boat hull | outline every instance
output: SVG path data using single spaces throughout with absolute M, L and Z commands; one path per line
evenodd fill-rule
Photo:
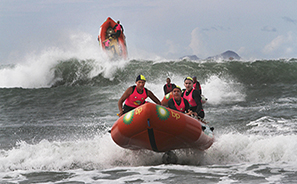
M 124 148 L 133 150 L 142 149 L 146 149 L 158 152 L 164 152 L 177 149 L 192 148 L 203 150 L 208 149 L 213 143 L 214 139 L 213 134 L 209 127 L 198 120 L 177 111 L 158 105 L 151 103 L 147 103 L 123 115 L 116 121 L 111 130 L 111 136 L 115 143 Z
M 115 32 L 114 31 L 113 29 L 116 24 L 116 23 L 114 20 L 109 17 L 107 19 L 100 27 L 98 38 L 98 39 L 100 46 L 104 52 L 106 52 L 110 59 L 113 60 L 123 59 L 127 59 L 128 56 L 126 42 L 124 33 L 122 31 L 118 38 L 116 38 L 113 36 L 111 35 Z M 106 49 L 104 42 L 111 37 L 110 46 L 107 48 Z

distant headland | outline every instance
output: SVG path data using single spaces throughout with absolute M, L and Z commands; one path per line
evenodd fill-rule
M 228 50 L 228 51 L 225 52 L 218 55 L 208 57 L 204 60 L 216 60 L 220 59 L 225 60 L 240 60 L 241 58 L 238 54 L 233 51 Z M 178 59 L 187 60 L 199 60 L 202 58 L 199 58 L 195 55 L 188 55 L 181 57 Z

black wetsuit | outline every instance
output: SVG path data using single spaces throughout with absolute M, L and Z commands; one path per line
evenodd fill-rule
M 175 104 L 172 97 L 168 102 L 168 106 L 170 109 L 177 110 L 178 111 L 176 107 L 175 108 Z M 189 103 L 185 98 L 184 100 L 185 108 L 185 112 L 188 112 L 190 108 Z M 181 101 L 176 101 L 177 105 L 180 105 Z
M 197 106 L 190 107 L 190 111 L 191 109 L 192 111 L 197 113 L 199 117 L 203 119 L 205 115 L 203 108 L 202 109 L 201 97 L 198 90 L 194 90 L 192 94 L 192 97 L 195 101 L 197 105 Z M 185 92 L 183 92 L 182 96 L 184 96 L 184 93 L 188 96 L 189 95 L 191 91 L 189 92 L 185 91 Z
M 163 86 L 164 93 L 165 95 L 171 92 L 176 86 L 175 84 L 171 83 L 169 84 L 173 86 L 172 87 L 171 90 L 168 90 L 168 88 L 171 87 L 166 84 Z
M 124 30 L 122 26 L 123 25 L 120 25 L 121 29 L 122 30 L 118 30 L 113 34 L 111 35 L 113 35 L 117 38 L 120 36 L 121 32 L 124 32 Z M 116 24 L 113 29 L 117 29 L 115 28 L 119 25 L 117 24 Z
M 196 90 L 198 90 L 201 96 L 202 92 L 201 87 L 199 82 L 197 80 L 194 84 L 196 83 Z

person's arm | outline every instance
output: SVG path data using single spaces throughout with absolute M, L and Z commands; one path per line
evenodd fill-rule
M 177 110 L 177 108 L 175 106 L 173 99 L 171 98 L 168 102 L 168 108 L 175 110 Z
M 192 94 L 192 96 L 195 101 L 197 105 L 197 108 L 196 111 L 198 115 L 199 113 L 202 109 L 201 97 L 198 90 L 194 90 Z
M 131 95 L 133 91 L 133 87 L 132 86 L 128 88 L 121 97 L 118 102 L 118 107 L 119 111 L 118 116 L 124 115 L 123 114 L 123 107 L 122 109 L 123 105 L 122 107 L 124 101 Z
M 161 103 L 159 99 L 149 90 L 147 90 L 148 97 L 151 99 L 157 104 L 161 105 Z
M 164 91 L 164 95 L 166 95 L 166 83 L 163 88 Z
M 187 99 L 183 98 L 185 105 L 185 114 L 186 114 L 190 116 L 191 116 L 193 112 L 190 110 L 190 108 L 189 103 Z
M 173 82 L 172 85 L 173 88 L 172 88 L 173 90 L 176 86 Z
M 122 33 L 124 33 L 124 30 L 122 25 L 120 25 L 122 30 Z
M 199 87 L 200 96 L 202 93 L 202 89 L 200 84 L 197 80 L 197 84 Z

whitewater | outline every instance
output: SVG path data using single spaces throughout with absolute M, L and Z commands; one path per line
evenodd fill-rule
M 221 183 L 294 183 L 297 178 L 297 129 L 296 125 L 297 59 L 288 59 L 241 61 L 227 61 L 217 60 L 211 61 L 169 60 L 153 57 L 142 59 L 137 57 L 110 63 L 106 56 L 98 50 L 98 44 L 92 42 L 92 37 L 85 35 L 78 45 L 66 49 L 53 47 L 30 53 L 12 64 L 1 64 L 0 70 L 0 183 Z M 203 94 L 209 99 L 203 107 L 206 115 L 205 119 L 214 127 L 215 143 L 205 152 L 189 149 L 175 151 L 179 159 L 177 164 L 168 165 L 162 164 L 162 154 L 144 150 L 134 151 L 123 149 L 113 142 L 108 131 L 117 119 L 117 101 L 125 90 L 135 82 L 135 77 L 140 74 L 147 78 L 146 88 L 150 89 L 161 100 L 164 95 L 162 89 L 168 76 L 175 85 L 183 86 L 184 77 L 196 75 L 201 85 Z M 74 40 L 79 38 L 73 35 Z

